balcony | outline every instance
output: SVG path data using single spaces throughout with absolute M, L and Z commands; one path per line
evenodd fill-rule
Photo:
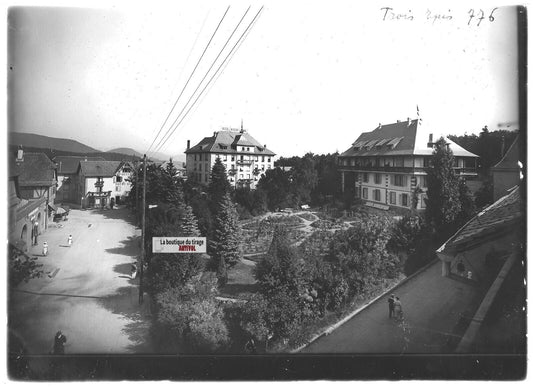
M 236 164 L 237 163 L 239 165 L 251 165 L 253 162 L 253 160 L 237 160 Z
M 386 172 L 395 173 L 425 173 L 427 168 L 428 167 L 413 167 L 379 166 L 373 166 L 351 165 L 348 166 L 344 165 L 339 165 L 339 170 L 347 172 L 373 172 L 388 173 Z M 477 176 L 476 168 L 471 167 L 467 168 L 463 167 L 453 167 L 455 173 L 461 176 Z

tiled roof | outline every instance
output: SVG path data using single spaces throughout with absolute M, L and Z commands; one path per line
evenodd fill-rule
M 76 174 L 80 161 L 105 161 L 105 159 L 101 157 L 92 157 L 70 156 L 57 156 L 52 160 L 57 164 L 58 174 Z
M 122 163 L 121 161 L 79 161 L 79 168 L 81 168 L 81 173 L 86 177 L 109 177 L 114 176 L 118 169 Z
M 519 187 L 515 187 L 512 192 L 497 201 L 479 213 L 464 226 L 442 246 L 437 251 L 461 251 L 468 245 L 478 239 L 489 236 L 502 231 L 511 231 L 510 225 L 517 223 L 523 216 L 522 200 Z
M 215 132 L 213 136 L 204 138 L 196 145 L 185 151 L 185 153 L 244 153 L 242 152 L 232 148 L 232 146 L 248 146 L 253 147 L 250 151 L 245 153 L 252 153 L 262 155 L 274 156 L 276 154 L 263 146 L 247 132 L 220 130 L 222 131 Z
M 24 152 L 23 161 L 21 162 L 16 162 L 14 156 L 10 154 L 9 162 L 10 176 L 18 176 L 18 182 L 19 186 L 50 186 L 56 184 L 55 173 L 56 165 L 43 153 L 38 153 Z
M 390 156 L 399 155 L 431 155 L 433 151 L 433 147 L 428 147 L 429 133 L 427 128 L 422 129 L 422 123 L 420 119 L 406 121 L 401 121 L 391 124 L 381 125 L 372 131 L 362 133 L 352 145 L 352 146 L 339 156 L 375 156 L 386 155 Z M 450 148 L 456 156 L 461 156 L 478 157 L 474 154 L 467 151 L 452 141 L 447 138 Z M 434 141 L 438 140 L 439 136 L 435 132 L 433 137 Z

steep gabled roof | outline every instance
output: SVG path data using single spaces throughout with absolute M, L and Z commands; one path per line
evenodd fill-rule
M 237 152 L 234 148 L 238 146 L 254 147 L 250 151 L 244 153 L 252 153 L 260 155 L 274 156 L 275 153 L 263 146 L 247 132 L 224 130 L 215 132 L 213 136 L 204 138 L 196 145 L 185 151 L 185 153 L 242 153 L 242 151 Z
M 55 173 L 56 167 L 54 163 L 43 153 L 38 153 L 24 152 L 23 161 L 21 162 L 16 162 L 14 158 L 10 155 L 9 161 L 10 165 L 10 176 L 18 176 L 18 182 L 19 186 L 50 186 L 56 183 Z
M 518 223 L 523 216 L 523 211 L 522 200 L 519 187 L 517 186 L 507 195 L 503 197 L 479 213 L 468 222 L 436 251 L 451 254 L 464 250 L 468 246 L 483 238 L 488 238 L 500 232 L 512 232 L 511 226 Z
M 352 145 L 349 149 L 342 153 L 340 156 L 375 156 L 416 155 L 431 155 L 433 152 L 433 148 L 427 146 L 430 132 L 427 127 L 422 127 L 422 120 L 418 119 L 415 120 L 401 121 L 391 124 L 381 125 L 372 131 L 362 133 Z M 450 148 L 456 156 L 478 157 L 474 154 L 467 151 L 447 138 Z M 433 141 L 438 140 L 439 135 L 434 132 Z
M 93 157 L 71 156 L 56 156 L 53 160 L 54 164 L 56 162 L 58 174 L 76 174 L 80 161 L 105 161 L 105 159 L 101 157 Z
M 519 158 L 519 141 L 520 135 L 517 135 L 515 139 L 503 157 L 497 164 L 492 167 L 493 170 L 518 170 L 519 168 L 518 164 Z
M 123 162 L 119 161 L 102 161 L 79 161 L 79 168 L 82 174 L 86 177 L 110 177 L 114 176 L 119 168 Z

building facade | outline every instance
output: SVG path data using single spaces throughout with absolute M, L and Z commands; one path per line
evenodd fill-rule
M 78 180 L 78 191 L 80 195 L 80 203 L 83 208 L 107 208 L 116 204 L 120 204 L 124 203 L 131 189 L 131 184 L 128 180 L 134 170 L 132 165 L 128 162 L 122 161 L 80 161 L 77 172 Z
M 424 210 L 427 188 L 427 178 L 426 169 L 429 165 L 434 148 L 434 143 L 438 138 L 423 127 L 421 119 L 413 120 L 407 119 L 407 121 L 398 121 L 392 124 L 380 125 L 373 131 L 362 133 L 347 151 L 341 154 L 338 159 L 342 182 L 342 192 L 348 190 L 354 193 L 355 197 L 362 199 L 365 204 L 371 207 L 387 210 L 392 207 L 406 209 L 413 208 L 417 210 Z M 457 174 L 466 179 L 472 179 L 477 177 L 476 168 L 476 160 L 477 156 L 467 151 L 447 138 L 448 145 L 454 154 L 454 167 Z
M 55 166 L 44 153 L 26 153 L 20 148 L 16 155 L 10 155 L 9 162 L 8 197 L 8 237 L 11 244 L 23 251 L 27 251 L 30 246 L 38 243 L 38 238 L 48 227 L 54 213 L 54 202 L 56 186 L 56 173 Z
M 77 174 L 80 161 L 106 161 L 101 157 L 64 156 L 57 156 L 53 158 L 53 160 L 57 167 L 57 177 L 58 181 L 56 197 L 55 199 L 56 203 L 74 203 L 78 204 L 80 201 L 80 194 L 78 190 L 79 185 L 78 182 L 78 176 Z
M 267 170 L 274 168 L 275 153 L 268 149 L 266 145 L 262 145 L 241 127 L 241 129 L 224 128 L 220 131 L 216 132 L 210 137 L 206 137 L 192 148 L 188 142 L 186 152 L 186 171 L 188 179 L 206 186 L 209 182 L 211 170 L 217 158 L 224 164 L 230 184 L 237 188 L 248 187 L 254 190 L 260 178 Z

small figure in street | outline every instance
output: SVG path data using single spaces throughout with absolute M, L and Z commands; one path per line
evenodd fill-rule
M 403 315 L 402 306 L 399 297 L 396 297 L 394 303 L 394 316 L 396 320 L 401 320 L 403 319 Z
M 131 279 L 135 279 L 136 277 L 137 272 L 137 268 L 135 264 L 136 263 L 132 263 L 131 268 Z
M 73 239 L 72 240 L 72 235 L 69 235 L 68 240 L 68 246 L 71 247 Z
M 246 344 L 245 345 L 245 349 L 246 353 L 255 354 L 256 352 L 256 348 L 255 343 L 253 339 L 254 338 L 250 338 Z
M 43 256 L 47 256 L 48 250 L 48 245 L 46 241 L 43 244 Z
M 62 355 L 65 353 L 64 346 L 67 340 L 66 336 L 62 334 L 61 330 L 59 330 L 56 334 L 54 338 L 53 354 L 56 355 Z
M 390 318 L 392 318 L 394 314 L 394 307 L 395 297 L 392 293 L 388 299 L 389 317 Z

